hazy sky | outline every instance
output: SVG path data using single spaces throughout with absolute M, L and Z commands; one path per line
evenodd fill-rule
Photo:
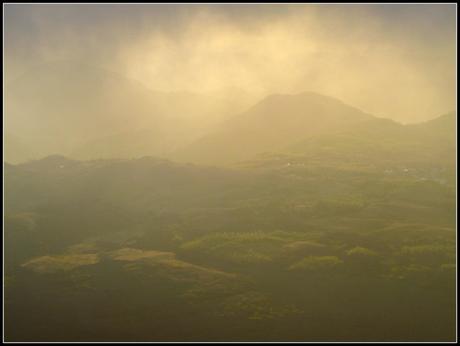
M 456 4 L 435 5 L 421 4 L 393 5 L 301 5 L 165 5 L 157 4 L 69 5 L 37 5 L 7 4 L 4 8 L 5 58 L 6 80 L 10 81 L 35 65 L 58 60 L 76 60 L 116 71 L 157 90 L 186 90 L 202 92 L 229 87 L 236 87 L 263 94 L 274 93 L 293 93 L 310 90 L 337 97 L 348 103 L 375 114 L 403 121 L 416 121 L 434 117 L 455 108 L 456 66 Z

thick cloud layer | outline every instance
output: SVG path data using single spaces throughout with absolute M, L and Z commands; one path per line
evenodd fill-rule
M 230 87 L 240 88 L 263 95 L 273 93 L 295 93 L 309 90 L 337 97 L 368 112 L 406 122 L 419 121 L 432 118 L 455 108 L 456 66 L 456 5 L 300 5 L 114 5 L 33 5 L 7 4 L 5 8 L 5 69 L 7 82 L 39 64 L 59 60 L 76 60 L 110 69 L 134 79 L 153 89 L 162 90 L 185 90 L 203 92 Z

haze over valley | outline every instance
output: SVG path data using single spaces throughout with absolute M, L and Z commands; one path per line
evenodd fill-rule
M 456 175 L 457 134 L 456 85 L 456 4 L 283 5 L 89 4 L 6 4 L 5 8 L 4 123 L 4 308 L 6 341 L 115 341 L 119 342 L 186 341 L 373 341 L 456 341 Z

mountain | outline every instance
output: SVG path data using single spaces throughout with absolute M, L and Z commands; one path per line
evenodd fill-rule
M 225 119 L 231 114 L 246 107 L 252 99 L 250 95 L 240 93 L 226 95 L 220 92 L 216 92 L 208 95 L 184 92 L 156 92 L 154 103 L 158 114 L 164 116 L 164 126 L 157 128 L 148 127 L 99 137 L 89 141 L 77 147 L 69 153 L 70 156 L 79 159 L 128 158 L 136 158 L 153 155 L 163 157 L 170 157 L 173 152 L 188 145 L 198 138 L 213 130 Z
M 259 153 L 264 152 L 276 151 L 288 145 L 307 137 L 323 133 L 328 133 L 348 128 L 361 121 L 372 118 L 372 116 L 333 98 L 310 92 L 293 95 L 284 95 L 278 94 L 269 96 L 243 113 L 224 122 L 219 129 L 201 138 L 183 150 L 176 152 L 173 157 L 179 160 L 210 164 L 224 164 L 247 159 Z
M 346 174 L 382 175 L 386 179 L 414 179 L 418 181 L 430 181 L 443 184 L 455 184 L 456 174 L 455 160 L 456 154 L 456 144 L 455 140 L 456 130 L 456 116 L 454 112 L 420 124 L 412 124 L 404 125 L 389 119 L 373 118 L 356 123 L 354 127 L 331 133 L 315 135 L 297 142 L 272 153 L 266 153 L 257 155 L 251 159 L 238 163 L 238 167 L 265 169 L 273 169 L 287 175 L 305 173 L 332 171 L 339 175 Z
M 363 163 L 367 162 L 381 165 L 390 163 L 393 165 L 426 164 L 443 164 L 452 163 L 455 155 L 455 117 L 453 113 L 449 115 L 444 115 L 430 121 L 418 124 L 403 125 L 392 120 L 380 118 L 373 118 L 358 124 L 353 128 L 331 134 L 317 135 L 291 146 L 287 151 L 304 154 L 308 156 L 320 158 L 324 160 L 329 159 L 332 165 L 334 159 L 335 163 L 347 161 L 351 161 Z
M 120 74 L 101 68 L 68 61 L 41 64 L 5 86 L 5 129 L 23 140 L 25 146 L 34 148 L 35 157 L 41 157 L 52 154 L 74 155 L 78 158 L 88 159 L 92 158 L 139 157 L 146 155 L 161 155 L 185 145 L 207 132 L 230 114 L 240 111 L 249 104 L 251 96 L 235 92 L 227 96 L 220 92 L 212 93 L 208 95 L 184 92 L 162 92 L 150 90 L 139 82 L 129 79 Z M 7 141 L 8 149 L 11 154 L 21 150 L 15 141 Z M 137 146 L 129 144 L 132 138 L 138 139 L 141 144 Z M 9 155 L 14 162 L 22 161 L 20 153 L 16 157 Z
M 421 133 L 423 132 L 426 135 L 430 136 L 430 134 L 438 137 L 442 136 L 446 139 L 455 140 L 455 130 L 457 127 L 457 113 L 458 112 L 455 111 L 445 114 L 431 120 L 420 123 L 408 125 L 408 126 L 412 127 Z
M 5 93 L 5 128 L 26 140 L 34 147 L 39 155 L 43 155 L 55 153 L 66 154 L 76 146 L 96 137 L 146 126 L 155 127 L 161 126 L 164 119 L 156 114 L 152 98 L 152 92 L 140 84 L 125 78 L 115 73 L 99 68 L 71 62 L 57 62 L 41 65 L 8 84 Z

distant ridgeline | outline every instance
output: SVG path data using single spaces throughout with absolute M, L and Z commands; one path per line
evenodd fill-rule
M 25 75 L 8 89 L 4 164 L 5 335 L 6 341 L 456 341 L 456 112 L 423 123 L 404 125 L 364 113 L 337 100 L 312 93 L 270 96 L 251 107 L 246 101 L 227 109 L 217 97 L 204 104 L 205 96 L 153 93 L 116 75 L 107 76 L 104 71 L 89 73 L 63 65 L 53 72 L 48 65 L 36 72 L 42 79 Z M 83 87 L 89 78 L 95 86 L 106 83 L 119 88 L 106 114 L 101 95 L 90 94 Z M 53 94 L 64 75 L 76 81 L 72 88 Z M 207 120 L 212 112 L 220 115 L 212 121 L 195 126 L 195 114 Z M 51 86 L 41 91 L 40 82 Z
M 395 151 L 410 150 L 422 143 L 423 147 L 420 152 L 437 150 L 437 138 L 443 138 L 441 145 L 455 136 L 452 128 L 456 120 L 456 112 L 422 124 L 406 126 L 367 114 L 336 99 L 310 92 L 293 95 L 270 95 L 259 101 L 252 95 L 236 89 L 205 94 L 152 91 L 139 83 L 104 69 L 68 62 L 56 62 L 40 66 L 8 84 L 5 89 L 5 160 L 10 163 L 18 163 L 57 154 L 76 159 L 139 158 L 145 156 L 161 157 L 179 161 L 215 165 L 226 165 L 251 159 L 256 155 L 273 152 L 284 153 L 314 152 L 319 155 L 330 149 L 331 154 L 339 156 L 343 151 L 360 149 L 356 155 L 366 155 L 361 152 L 367 148 L 374 155 L 394 155 Z

